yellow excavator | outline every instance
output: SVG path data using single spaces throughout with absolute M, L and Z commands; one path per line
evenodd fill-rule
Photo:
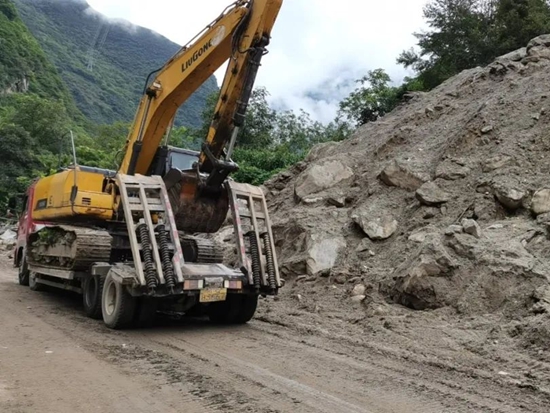
M 238 0 L 229 6 L 160 69 L 150 74 L 126 143 L 124 157 L 117 172 L 78 165 L 76 157 L 73 165 L 53 175 L 39 179 L 28 193 L 26 212 L 30 221 L 38 225 L 27 225 L 28 235 L 25 243 L 16 251 L 21 283 L 35 290 L 50 286 L 82 292 L 85 312 L 89 317 L 100 318 L 111 328 L 124 328 L 136 322 L 150 323 L 159 310 L 208 315 L 216 323 L 245 323 L 253 317 L 259 296 L 275 295 L 281 286 L 271 226 L 264 196 L 260 188 L 235 182 L 228 176 L 239 168 L 231 159 L 238 134 L 243 123 L 256 76 L 283 0 Z M 177 110 L 217 69 L 229 61 L 209 131 L 199 152 L 169 147 L 167 143 Z M 237 263 L 231 267 L 224 265 L 221 250 L 208 234 L 216 233 L 228 219 L 232 215 Z

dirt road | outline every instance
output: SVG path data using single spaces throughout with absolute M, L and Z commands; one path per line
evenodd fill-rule
M 434 350 L 403 334 L 394 342 L 359 325 L 327 316 L 327 324 L 323 325 L 315 318 L 304 317 L 284 301 L 264 303 L 257 319 L 248 325 L 239 327 L 213 327 L 203 320 L 179 321 L 164 319 L 156 328 L 119 332 L 106 329 L 101 323 L 85 318 L 81 311 L 79 297 L 55 292 L 33 292 L 16 284 L 16 274 L 3 255 L 0 266 L 0 411 L 5 413 L 28 412 L 133 412 L 343 412 L 547 412 L 550 403 L 547 365 L 530 366 L 531 374 L 538 378 L 538 385 L 528 385 L 514 377 L 514 369 L 530 362 L 519 355 L 513 360 L 493 360 L 490 354 L 481 355 L 455 346 L 450 335 Z M 285 316 L 271 308 L 289 307 Z M 441 329 L 434 325 L 433 332 L 435 338 Z M 499 372 L 497 368 L 512 369 L 510 373 Z

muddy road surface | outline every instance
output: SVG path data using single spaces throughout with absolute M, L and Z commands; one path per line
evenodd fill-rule
M 547 386 L 548 377 L 544 365 L 531 366 L 539 380 L 536 385 L 526 385 L 509 373 L 499 372 L 529 363 L 523 356 L 496 359 L 452 346 L 450 334 L 440 346 L 423 345 L 405 334 L 398 334 L 395 340 L 366 331 L 355 323 L 333 317 L 309 318 L 293 309 L 284 299 L 271 303 L 264 302 L 257 318 L 246 326 L 216 327 L 203 320 L 180 320 L 162 319 L 155 328 L 113 332 L 82 314 L 79 296 L 58 292 L 33 292 L 16 284 L 16 274 L 6 256 L 2 256 L 0 266 L 0 413 L 127 412 L 311 412 L 350 413 L 371 412 L 547 412 L 550 405 Z

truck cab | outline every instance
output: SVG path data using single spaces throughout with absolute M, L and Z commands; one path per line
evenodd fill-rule
M 16 208 L 20 213 L 18 222 L 16 243 L 14 248 L 13 257 L 13 266 L 19 268 L 19 282 L 23 285 L 28 285 L 29 272 L 26 257 L 26 251 L 29 235 L 34 232 L 39 230 L 47 225 L 47 223 L 43 221 L 35 221 L 32 216 L 32 205 L 34 204 L 35 182 L 33 182 L 27 189 L 26 193 L 23 196 L 16 198 Z

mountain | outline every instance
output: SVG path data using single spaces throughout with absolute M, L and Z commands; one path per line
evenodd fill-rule
M 109 19 L 93 10 L 84 0 L 15 0 L 22 19 L 50 58 L 68 87 L 78 107 L 88 119 L 96 123 L 112 123 L 118 121 L 132 121 L 149 73 L 163 66 L 167 60 L 179 50 L 180 46 L 153 31 L 124 22 Z M 201 124 L 201 113 L 204 108 L 207 96 L 219 89 L 213 75 L 180 109 L 177 118 L 177 124 L 198 128 Z
M 0 0 L 0 151 L 2 158 L 0 165 L 0 211 L 5 210 L 7 200 L 11 195 L 23 192 L 31 181 L 37 176 L 47 173 L 53 168 L 57 167 L 64 157 L 59 153 L 68 130 L 73 130 L 78 134 L 77 145 L 93 145 L 94 141 L 86 136 L 81 126 L 87 122 L 76 106 L 72 97 L 56 69 L 38 43 L 18 15 L 16 7 L 11 0 Z
M 16 92 L 31 92 L 43 97 L 49 97 L 63 101 L 67 107 L 74 106 L 68 90 L 64 84 L 55 68 L 50 62 L 38 43 L 21 20 L 13 3 L 8 0 L 0 0 L 0 94 Z

